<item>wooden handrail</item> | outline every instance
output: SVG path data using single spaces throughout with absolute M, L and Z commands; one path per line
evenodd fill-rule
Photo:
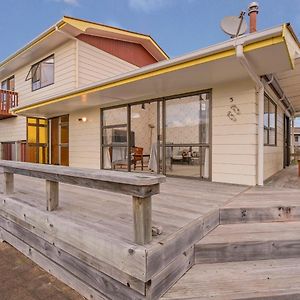
M 109 191 L 132 196 L 133 206 L 134 232 L 134 241 L 138 244 L 143 245 L 149 243 L 152 239 L 152 217 L 151 196 L 159 193 L 161 183 L 165 182 L 165 176 L 148 174 L 119 172 L 118 171 L 83 169 L 59 166 L 36 164 L 10 161 L 0 160 L 0 165 L 3 169 L 4 174 L 3 189 L 6 196 L 13 194 L 14 190 L 14 174 L 18 174 L 33 177 L 44 179 L 46 180 L 46 207 L 49 212 L 57 209 L 59 204 L 59 183 L 63 183 L 96 189 Z
M 10 114 L 10 109 L 18 106 L 18 93 L 13 91 L 5 90 L 0 89 L 0 112 L 8 114 L 9 112 Z

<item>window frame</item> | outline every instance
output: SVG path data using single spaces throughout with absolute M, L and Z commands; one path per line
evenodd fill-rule
M 52 54 L 47 57 L 32 65 L 26 77 L 25 81 L 31 80 L 31 91 L 33 92 L 52 85 L 55 83 L 55 54 Z M 41 69 L 42 63 L 50 59 L 51 58 L 53 58 L 53 82 L 49 83 L 50 84 L 42 85 L 41 82 Z M 40 71 L 40 79 L 35 81 L 34 82 L 34 78 L 38 71 L 39 73 Z M 39 82 L 38 81 L 40 82 L 40 87 L 36 88 L 33 86 L 35 82 Z
M 277 146 L 277 116 L 278 108 L 276 103 L 266 94 L 264 96 L 264 104 L 267 100 L 268 104 L 268 111 L 266 112 L 264 109 L 264 115 L 267 113 L 268 115 L 268 124 L 267 129 L 265 125 L 265 119 L 264 122 L 264 135 L 265 133 L 265 129 L 267 132 L 267 140 L 266 144 L 264 141 L 264 146 L 278 147 Z M 275 110 L 275 128 L 274 126 L 275 132 L 275 139 L 274 143 L 270 143 L 270 133 L 271 129 L 270 124 L 270 104 L 272 104 L 274 106 Z
M 11 91 L 15 91 L 15 75 L 13 75 L 9 77 L 2 81 L 1 82 L 1 87 L 0 87 L 2 90 L 2 86 L 5 82 L 7 86 L 8 84 L 13 78 L 14 82 L 14 89 L 11 89 L 10 87 L 7 89 L 5 90 Z
M 26 141 L 27 155 L 29 152 L 29 147 L 33 147 L 36 148 L 35 161 L 35 163 L 48 164 L 49 160 L 49 152 L 48 154 L 49 146 L 48 126 L 49 124 L 48 119 L 31 117 L 27 117 L 26 120 Z M 46 143 L 44 143 L 40 142 L 40 128 L 46 128 L 47 137 L 46 138 Z M 29 142 L 29 126 L 34 127 L 35 129 L 35 142 Z M 43 148 L 43 151 L 47 151 L 45 153 L 45 161 L 41 162 L 40 163 L 40 159 L 39 148 Z M 26 155 L 26 160 L 28 163 L 28 159 Z M 33 120 L 36 122 L 31 122 L 31 120 Z

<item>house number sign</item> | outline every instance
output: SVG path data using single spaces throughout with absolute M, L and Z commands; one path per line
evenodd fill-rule
M 234 104 L 234 100 L 231 96 L 230 100 L 231 104 L 230 109 L 227 113 L 227 116 L 231 121 L 236 122 L 237 120 L 238 115 L 240 115 L 240 110 L 236 104 Z

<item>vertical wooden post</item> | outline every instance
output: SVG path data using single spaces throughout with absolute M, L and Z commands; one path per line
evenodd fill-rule
M 47 211 L 52 211 L 56 209 L 57 209 L 59 202 L 59 183 L 54 181 L 46 180 L 46 195 L 47 207 Z
M 8 195 L 13 194 L 14 190 L 14 175 L 13 173 L 5 172 L 4 170 L 3 176 L 4 174 L 3 191 L 4 195 Z
M 143 245 L 149 243 L 152 239 L 152 206 L 151 197 L 142 198 L 133 196 L 133 206 L 134 228 L 134 240 L 136 244 Z

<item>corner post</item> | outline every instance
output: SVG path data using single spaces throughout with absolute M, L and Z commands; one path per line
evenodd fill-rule
M 4 174 L 3 191 L 4 195 L 9 195 L 14 193 L 14 174 L 9 172 L 4 171 L 3 176 Z
M 59 200 L 59 183 L 54 181 L 46 180 L 46 205 L 47 211 L 52 211 L 57 209 L 58 208 Z
M 134 240 L 136 244 L 143 245 L 149 243 L 152 239 L 152 201 L 151 196 L 143 198 L 133 196 L 133 208 L 134 230 Z

